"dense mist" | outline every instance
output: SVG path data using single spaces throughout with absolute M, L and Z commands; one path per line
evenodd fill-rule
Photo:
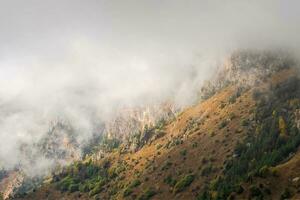
M 7 170 L 21 165 L 34 171 L 42 171 L 52 166 L 53 161 L 40 156 L 34 164 L 22 152 L 22 145 L 27 143 L 35 151 L 34 144 L 48 132 L 51 121 L 64 120 L 73 126 L 79 145 L 88 140 L 99 123 L 113 117 L 119 108 L 159 103 L 171 99 L 177 106 L 187 106 L 194 102 L 202 82 L 213 75 L 216 69 L 232 51 L 242 48 L 269 49 L 278 48 L 291 50 L 297 55 L 300 42 L 300 2 L 296 1 L 216 1 L 184 1 L 170 0 L 156 1 L 134 0 L 124 1 L 92 0 L 86 1 L 72 0 L 48 0 L 44 1 L 32 0 L 0 1 L 0 161 L 0 165 Z

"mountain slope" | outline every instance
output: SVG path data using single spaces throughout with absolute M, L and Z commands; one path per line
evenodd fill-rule
M 294 147 L 286 150 L 284 158 L 280 157 L 274 161 L 265 160 L 264 155 L 272 155 L 293 141 L 298 141 L 299 136 L 298 129 L 295 129 L 297 122 L 297 111 L 299 107 L 299 82 L 297 68 L 283 66 L 282 62 L 279 68 L 267 74 L 257 76 L 255 81 L 247 82 L 247 72 L 238 72 L 233 74 L 244 74 L 244 79 L 235 80 L 227 84 L 220 83 L 218 88 L 214 88 L 214 94 L 207 96 L 206 100 L 184 110 L 174 118 L 161 125 L 147 128 L 143 134 L 152 136 L 137 151 L 124 151 L 122 146 L 113 150 L 102 158 L 91 156 L 86 157 L 84 161 L 77 162 L 51 177 L 50 181 L 34 191 L 18 199 L 153 199 L 224 199 L 230 197 L 240 199 L 262 198 L 279 199 L 285 192 L 297 199 L 297 182 L 295 178 L 299 177 L 299 158 L 298 143 L 293 143 Z M 258 147 L 255 153 L 250 152 L 256 144 L 265 144 L 265 146 Z M 234 64 L 231 64 L 231 70 L 237 70 Z M 264 132 L 269 126 L 274 129 Z M 245 158 L 251 158 L 251 160 L 242 160 Z M 264 184 L 261 189 L 259 183 Z M 245 166 L 241 170 L 239 166 Z

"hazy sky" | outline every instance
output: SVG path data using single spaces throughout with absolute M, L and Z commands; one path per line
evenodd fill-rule
M 0 161 L 6 166 L 13 166 L 22 160 L 19 153 L 19 145 L 24 142 L 31 144 L 44 134 L 50 120 L 59 117 L 66 118 L 82 131 L 82 138 L 88 138 L 90 128 L 95 120 L 104 119 L 118 106 L 127 106 L 145 102 L 162 101 L 171 96 L 180 104 L 191 103 L 202 81 L 211 75 L 217 62 L 233 50 L 239 48 L 262 48 L 285 47 L 299 49 L 300 39 L 300 2 L 296 0 L 274 0 L 270 1 L 258 0 L 251 1 L 233 0 L 211 0 L 207 1 L 195 0 L 134 0 L 84 0 L 0 0 Z
M 54 92 L 65 87 L 76 89 L 88 86 L 105 93 L 112 98 L 118 98 L 121 91 L 123 97 L 135 98 L 148 93 L 156 92 L 160 95 L 162 91 L 168 90 L 176 84 L 182 83 L 184 75 L 194 74 L 194 69 L 190 68 L 196 65 L 202 80 L 211 66 L 207 63 L 233 49 L 244 47 L 264 47 L 269 45 L 298 47 L 300 39 L 299 34 L 300 30 L 299 1 L 262 0 L 252 1 L 229 0 L 219 1 L 214 0 L 204 1 L 153 0 L 149 1 L 141 0 L 118 1 L 110 0 L 90 0 L 86 1 L 78 0 L 14 0 L 4 1 L 0 0 L 0 84 L 7 87 L 1 87 L 0 92 L 8 99 L 10 94 L 14 95 L 26 92 L 39 96 L 46 91 L 51 97 Z

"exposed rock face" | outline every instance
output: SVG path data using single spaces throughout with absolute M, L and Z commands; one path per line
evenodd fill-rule
M 115 118 L 105 124 L 105 129 L 104 134 L 109 138 L 118 138 L 122 140 L 128 139 L 131 135 L 139 132 L 140 131 L 144 131 L 145 127 L 149 127 L 155 125 L 159 120 L 164 119 L 169 119 L 175 116 L 176 112 L 178 112 L 178 108 L 175 107 L 174 104 L 168 102 L 168 103 L 150 106 L 132 108 L 120 110 L 120 111 Z
M 61 165 L 64 165 L 73 161 L 81 159 L 81 150 L 79 146 L 75 136 L 76 132 L 72 128 L 66 124 L 61 122 L 56 122 L 51 125 L 49 130 L 45 136 L 35 143 L 31 144 L 25 143 L 21 145 L 22 158 L 23 160 L 18 167 L 22 172 L 23 170 L 25 174 L 34 175 L 40 175 L 43 173 L 47 172 L 49 168 Z
M 77 160 L 81 158 L 81 153 L 78 142 L 76 140 L 74 136 L 75 132 L 72 128 L 72 127 L 65 123 L 59 122 L 55 122 L 51 127 L 47 134 L 45 138 L 43 138 L 39 145 L 44 155 L 48 158 L 50 158 L 54 160 L 59 163 L 59 162 L 72 161 Z
M 4 200 L 5 199 L 7 199 L 10 197 L 14 194 L 16 189 L 20 187 L 22 184 L 24 179 L 24 175 L 18 171 L 11 171 L 2 181 L 1 179 L 0 186 L 0 190 L 3 195 Z
M 162 135 L 162 131 L 155 129 L 155 126 L 163 121 L 165 121 L 174 118 L 176 114 L 181 110 L 172 103 L 170 102 L 166 102 L 161 104 L 155 105 L 150 105 L 138 107 L 130 108 L 123 109 L 118 112 L 115 117 L 105 122 L 104 127 L 103 133 L 103 137 L 109 140 L 117 140 L 121 143 L 121 147 L 122 151 L 129 151 L 136 152 L 140 147 Z M 107 153 L 104 148 L 100 149 L 92 155 L 91 159 L 95 161 L 102 159 Z
M 206 82 L 201 89 L 200 94 L 200 99 L 207 99 L 221 89 L 231 83 L 235 83 L 244 87 L 252 86 L 259 83 L 264 81 L 265 78 L 278 71 L 282 69 L 290 67 L 294 65 L 294 60 L 289 55 L 279 51 L 280 52 L 258 51 L 242 50 L 234 53 L 229 57 L 219 69 L 212 81 Z

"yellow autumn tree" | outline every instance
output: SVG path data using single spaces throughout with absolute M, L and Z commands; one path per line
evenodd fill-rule
M 279 119 L 279 124 L 280 136 L 287 136 L 286 125 L 286 124 L 282 116 L 280 116 Z

